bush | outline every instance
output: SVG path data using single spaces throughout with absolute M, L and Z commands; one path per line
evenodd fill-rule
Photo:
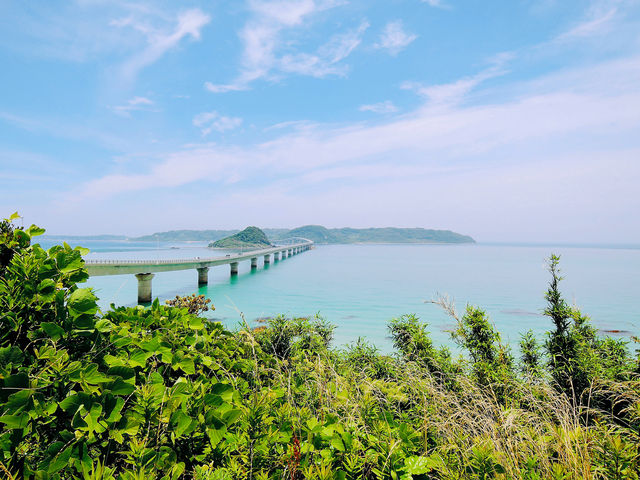
M 319 318 L 272 318 L 263 330 L 230 332 L 181 308 L 160 305 L 157 300 L 149 307 L 112 307 L 106 313 L 98 310 L 93 292 L 78 285 L 87 278 L 80 250 L 64 245 L 45 250 L 31 241 L 42 229 L 15 229 L 9 219 L 0 226 L 0 418 L 0 472 L 9 478 L 122 480 L 149 479 L 394 479 L 510 478 L 515 479 L 569 478 L 582 479 L 637 478 L 639 460 L 637 435 L 640 424 L 640 382 L 627 370 L 636 367 L 623 343 L 598 337 L 586 317 L 565 308 L 552 273 L 548 310 L 556 328 L 547 339 L 545 360 L 531 334 L 524 338 L 523 376 L 519 376 L 507 349 L 482 310 L 470 306 L 460 321 L 455 337 L 469 353 L 469 363 L 453 362 L 448 351 L 434 348 L 424 324 L 411 314 L 390 321 L 389 328 L 400 358 L 389 357 L 361 340 L 338 352 L 330 346 L 334 327 Z M 587 409 L 573 401 L 564 387 L 587 384 L 594 400 Z

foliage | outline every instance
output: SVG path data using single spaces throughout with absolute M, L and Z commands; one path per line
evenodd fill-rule
M 542 351 L 531 334 L 524 336 L 522 374 L 483 311 L 469 306 L 454 335 L 466 356 L 455 361 L 447 351 L 435 348 L 424 323 L 408 314 L 390 322 L 389 329 L 398 354 L 386 355 L 361 339 L 341 350 L 331 349 L 333 327 L 321 318 L 271 318 L 262 329 L 229 331 L 182 308 L 160 305 L 157 300 L 149 307 L 114 307 L 100 313 L 92 290 L 78 286 L 87 278 L 81 250 L 59 245 L 48 250 L 30 242 L 42 229 L 18 229 L 8 219 L 0 228 L 2 268 L 0 272 L 0 471 L 8 478 L 123 480 L 144 479 L 396 479 L 637 479 L 640 459 L 637 437 L 640 430 L 640 383 L 633 373 L 634 361 L 622 343 L 599 338 L 587 318 L 565 307 L 552 271 L 548 311 L 554 327 Z M 565 387 L 586 381 L 593 400 L 587 407 L 576 403 Z
M 549 269 L 551 280 L 546 294 L 547 306 L 544 313 L 551 318 L 555 328 L 549 333 L 545 346 L 549 359 L 549 366 L 551 375 L 558 388 L 576 403 L 588 402 L 590 398 L 583 398 L 596 378 L 621 379 L 632 368 L 626 347 L 623 341 L 598 337 L 596 330 L 579 310 L 568 305 L 559 291 L 559 283 L 562 279 L 559 269 L 559 257 L 552 254 L 549 260 Z
M 209 247 L 218 248 L 231 248 L 231 249 L 244 247 L 245 248 L 267 248 L 273 245 L 262 230 L 251 225 L 240 232 L 216 241 L 209 244 Z
M 169 306 L 180 308 L 186 308 L 189 314 L 197 315 L 208 310 L 215 310 L 215 306 L 208 307 L 212 300 L 205 298 L 205 295 L 199 295 L 193 294 L 186 296 L 181 296 L 177 295 L 174 299 L 164 301 Z

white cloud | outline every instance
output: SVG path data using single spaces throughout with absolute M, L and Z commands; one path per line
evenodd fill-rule
M 380 36 L 379 41 L 375 45 L 376 48 L 387 50 L 391 55 L 395 55 L 405 48 L 417 38 L 417 35 L 405 32 L 401 20 L 390 22 L 385 26 L 383 31 Z
M 589 13 L 589 18 L 585 21 L 575 26 L 557 37 L 557 40 L 568 40 L 589 37 L 608 32 L 612 27 L 612 23 L 617 13 L 617 8 L 613 7 L 603 11 L 601 8 L 592 8 Z
M 359 107 L 359 110 L 365 112 L 367 111 L 375 113 L 395 113 L 398 109 L 392 102 L 387 100 L 387 101 L 377 103 L 373 104 L 363 105 Z
M 456 81 L 446 84 L 434 85 L 426 85 L 416 82 L 404 82 L 401 86 L 402 89 L 413 90 L 417 93 L 427 98 L 432 105 L 448 105 L 461 102 L 469 93 L 483 82 L 492 78 L 503 75 L 507 72 L 504 65 L 513 58 L 511 53 L 504 53 L 494 57 L 491 61 L 492 65 L 484 70 L 474 75 L 456 80 Z
M 319 125 L 286 133 L 258 145 L 225 147 L 214 145 L 196 146 L 159 158 L 156 166 L 146 173 L 107 175 L 86 185 L 81 197 L 112 195 L 122 192 L 188 184 L 197 180 L 206 180 L 222 186 L 231 176 L 240 182 L 259 178 L 266 189 L 275 184 L 267 178 L 281 179 L 285 174 L 287 189 L 294 191 L 307 184 L 322 183 L 324 188 L 335 188 L 325 182 L 328 178 L 357 181 L 352 172 L 372 170 L 366 178 L 385 178 L 391 169 L 400 168 L 413 173 L 396 181 L 431 183 L 430 176 L 453 169 L 457 172 L 502 174 L 504 168 L 513 169 L 516 182 L 518 165 L 529 171 L 544 158 L 551 156 L 558 162 L 557 168 L 563 170 L 562 163 L 571 156 L 571 165 L 583 154 L 585 161 L 609 157 L 626 171 L 635 167 L 627 162 L 640 147 L 635 133 L 640 122 L 640 93 L 637 88 L 640 78 L 640 58 L 634 57 L 623 61 L 613 62 L 549 77 L 547 82 L 528 84 L 527 91 L 508 101 L 469 107 L 453 104 L 444 109 L 427 107 L 379 125 L 358 124 L 341 127 Z M 217 115 L 199 118 L 198 126 L 208 128 L 221 118 Z M 612 86 L 607 79 L 619 76 L 629 78 L 627 82 Z M 567 88 L 574 78 L 583 79 L 583 89 Z M 596 155 L 591 153 L 591 141 L 598 146 Z M 624 187 L 617 195 L 631 195 Z M 590 182 L 607 181 L 594 177 Z
M 301 53 L 294 55 L 285 55 L 279 61 L 279 66 L 282 71 L 317 77 L 323 77 L 331 74 L 338 75 L 342 75 L 346 73 L 347 66 L 337 64 L 351 54 L 352 52 L 361 42 L 363 34 L 369 26 L 368 22 L 362 22 L 359 27 L 344 33 L 335 35 L 326 43 L 319 48 L 316 54 L 311 54 Z
M 220 115 L 217 111 L 213 111 L 211 112 L 204 112 L 195 116 L 193 120 L 193 125 L 201 129 L 202 135 L 206 136 L 214 130 L 221 133 L 227 131 L 232 130 L 238 127 L 242 124 L 242 119 L 237 117 L 229 117 Z
M 423 4 L 424 3 L 427 3 L 429 6 L 434 7 L 442 8 L 446 6 L 442 0 L 421 0 Z
M 283 73 L 293 73 L 318 77 L 329 75 L 343 75 L 348 67 L 337 64 L 345 59 L 361 42 L 362 35 L 368 27 L 368 23 L 363 21 L 358 28 L 334 35 L 328 42 L 318 48 L 315 53 L 298 52 L 286 53 L 281 51 L 286 47 L 283 37 L 285 33 L 296 32 L 305 25 L 308 19 L 322 11 L 342 5 L 344 1 L 332 0 L 251 0 L 249 4 L 252 16 L 238 34 L 244 45 L 241 72 L 233 82 L 218 84 L 211 82 L 205 82 L 205 88 L 214 93 L 247 90 L 253 81 L 263 78 L 276 79 Z
M 120 28 L 132 28 L 144 34 L 148 43 L 144 49 L 127 60 L 121 67 L 121 73 L 125 81 L 130 82 L 136 77 L 140 70 L 154 63 L 170 50 L 177 46 L 183 38 L 190 37 L 194 40 L 199 40 L 201 36 L 201 31 L 210 21 L 210 16 L 196 8 L 180 12 L 175 19 L 175 27 L 170 31 L 160 30 L 150 26 L 144 21 L 140 21 L 131 17 L 112 22 L 113 26 Z
M 139 110 L 151 111 L 150 107 L 154 105 L 153 101 L 145 97 L 136 96 L 130 99 L 123 105 L 115 106 L 110 108 L 113 112 L 121 116 L 130 117 L 132 111 L 141 111 Z

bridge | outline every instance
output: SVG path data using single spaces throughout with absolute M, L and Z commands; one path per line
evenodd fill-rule
M 198 276 L 198 286 L 208 285 L 208 272 L 211 267 L 230 264 L 230 273 L 233 277 L 238 274 L 238 265 L 241 261 L 250 260 L 252 269 L 257 269 L 259 257 L 263 257 L 264 264 L 270 264 L 272 254 L 275 261 L 309 250 L 313 244 L 311 240 L 300 238 L 283 240 L 280 245 L 263 249 L 231 254 L 215 257 L 203 258 L 160 260 L 86 260 L 85 265 L 90 276 L 96 276 L 134 274 L 138 281 L 138 303 L 144 303 L 151 302 L 152 296 L 152 280 L 157 272 L 163 272 L 193 269 L 197 270 Z

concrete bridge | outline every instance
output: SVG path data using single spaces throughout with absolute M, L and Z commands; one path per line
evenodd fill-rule
M 272 255 L 275 261 L 309 250 L 313 244 L 311 240 L 299 238 L 282 241 L 288 243 L 268 248 L 216 257 L 204 258 L 161 260 L 86 260 L 85 265 L 90 276 L 96 276 L 134 274 L 138 281 L 138 303 L 146 303 L 152 300 L 152 280 L 155 272 L 162 272 L 192 269 L 198 270 L 198 286 L 206 285 L 208 281 L 208 271 L 211 267 L 230 264 L 230 274 L 233 276 L 238 274 L 238 265 L 241 261 L 250 260 L 252 269 L 257 269 L 259 257 L 263 257 L 264 264 L 270 264 Z

